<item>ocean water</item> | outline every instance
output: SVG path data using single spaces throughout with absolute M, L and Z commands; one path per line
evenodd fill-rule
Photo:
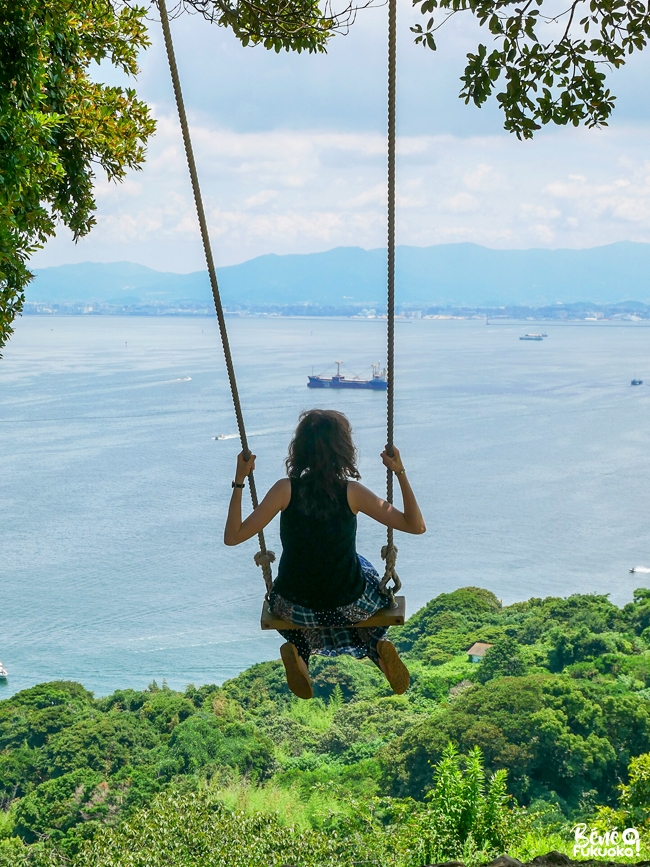
M 11 675 L 0 696 L 48 679 L 75 679 L 101 696 L 121 687 L 143 688 L 154 679 L 174 687 L 224 681 L 256 661 L 277 658 L 281 638 L 258 630 L 264 581 L 253 561 L 256 539 L 232 550 L 221 544 L 238 446 L 237 438 L 213 439 L 236 432 L 215 322 L 208 318 L 46 317 L 23 317 L 0 363 L 0 656 Z M 505 603 L 548 594 L 608 593 L 618 605 L 630 600 L 634 588 L 648 584 L 648 573 L 628 574 L 630 566 L 650 566 L 650 329 L 643 323 L 544 324 L 549 337 L 541 343 L 518 340 L 532 323 L 423 320 L 397 323 L 396 439 L 425 516 L 429 533 L 419 537 L 398 536 L 398 568 L 412 613 L 438 593 L 471 584 L 489 588 Z M 260 493 L 282 475 L 287 445 L 301 409 L 326 405 L 347 412 L 355 431 L 364 483 L 381 492 L 385 482 L 379 455 L 385 442 L 385 395 L 371 392 L 316 392 L 306 389 L 307 373 L 323 371 L 338 357 L 354 372 L 369 374 L 371 363 L 385 356 L 384 323 L 379 321 L 253 318 L 228 321 Z M 359 550 L 378 565 L 384 530 L 360 515 Z M 278 521 L 267 531 L 267 544 L 278 552 Z M 634 376 L 647 379 L 642 387 L 629 386 Z

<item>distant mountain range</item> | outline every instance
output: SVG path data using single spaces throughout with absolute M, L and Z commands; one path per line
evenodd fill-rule
M 422 247 L 400 246 L 396 253 L 396 288 L 398 303 L 410 305 L 442 305 L 476 307 L 520 304 L 534 306 L 582 301 L 603 304 L 627 301 L 650 302 L 650 244 L 625 242 L 582 250 L 560 249 L 496 250 L 468 243 Z M 365 250 L 357 247 L 339 247 L 323 253 L 292 255 L 267 255 L 217 270 L 221 293 L 225 305 L 292 305 L 296 304 L 381 306 L 385 303 L 386 253 L 384 249 Z M 36 269 L 36 277 L 27 290 L 27 302 L 63 303 L 71 302 L 112 304 L 122 306 L 192 302 L 203 304 L 212 302 L 207 272 L 184 274 L 161 272 L 130 262 L 88 263 Z

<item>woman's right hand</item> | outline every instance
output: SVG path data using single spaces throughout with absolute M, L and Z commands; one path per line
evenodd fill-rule
M 397 473 L 404 469 L 399 450 L 394 445 L 393 447 L 394 456 L 390 457 L 385 449 L 381 454 L 381 458 L 384 465 L 395 473 Z

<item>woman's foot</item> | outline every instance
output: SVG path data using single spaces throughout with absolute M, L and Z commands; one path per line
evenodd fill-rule
M 377 651 L 379 658 L 379 666 L 384 673 L 391 687 L 396 694 L 400 695 L 407 691 L 410 681 L 410 675 L 408 670 L 403 662 L 400 658 L 397 650 L 393 644 L 387 640 L 380 640 L 377 645 Z
M 296 646 L 289 641 L 281 646 L 280 651 L 281 657 L 285 668 L 287 684 L 292 693 L 298 697 L 304 699 L 308 699 L 313 698 L 313 689 L 307 665 L 298 653 Z

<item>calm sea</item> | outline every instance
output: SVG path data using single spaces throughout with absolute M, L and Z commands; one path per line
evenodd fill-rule
M 236 433 L 215 322 L 207 318 L 24 317 L 0 362 L 0 657 L 11 675 L 0 696 L 47 679 L 76 679 L 99 695 L 165 678 L 171 687 L 223 681 L 255 662 L 278 657 L 279 636 L 258 631 L 264 581 L 254 562 L 255 540 L 233 550 L 222 546 L 222 533 L 238 446 L 237 438 L 214 439 Z M 399 537 L 398 565 L 411 613 L 440 592 L 471 584 L 489 588 L 505 603 L 545 594 L 608 593 L 617 604 L 630 600 L 634 588 L 648 583 L 649 574 L 628 574 L 629 566 L 650 566 L 650 330 L 644 323 L 543 325 L 549 336 L 541 343 L 518 340 L 534 323 L 459 321 L 416 321 L 397 323 L 396 438 L 429 527 L 425 537 Z M 288 441 L 300 410 L 316 405 L 344 410 L 354 426 L 364 483 L 382 492 L 385 480 L 379 458 L 385 439 L 385 395 L 369 392 L 313 392 L 306 389 L 307 375 L 343 358 L 349 371 L 368 375 L 371 363 L 385 356 L 383 322 L 343 320 L 231 319 L 229 326 L 260 491 L 281 475 Z M 384 531 L 360 517 L 359 550 L 377 563 Z M 268 546 L 278 550 L 278 522 L 268 530 Z M 634 376 L 647 379 L 642 387 L 629 386 Z

